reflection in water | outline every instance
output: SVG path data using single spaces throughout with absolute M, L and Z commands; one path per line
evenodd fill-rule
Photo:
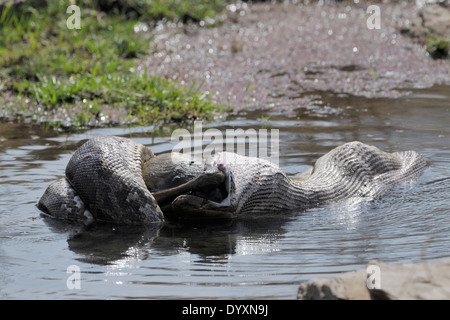
M 87 227 L 68 223 L 50 218 L 46 220 L 47 225 L 55 232 L 67 234 L 68 248 L 80 256 L 79 261 L 103 265 L 112 264 L 121 259 L 130 259 L 135 261 L 148 259 L 148 250 L 152 243 L 154 238 L 158 236 L 159 229 L 159 225 L 145 227 L 139 226 L 130 226 L 114 225 L 106 223 L 96 223 Z
M 198 222 L 190 222 L 173 224 L 169 223 L 161 227 L 159 225 L 142 227 L 138 226 L 121 226 L 104 223 L 96 223 L 88 227 L 71 224 L 53 219 L 46 219 L 46 224 L 55 232 L 67 235 L 68 248 L 80 256 L 76 260 L 102 265 L 120 265 L 130 261 L 140 261 L 151 259 L 149 251 L 155 251 L 160 254 L 167 255 L 179 254 L 180 252 L 193 254 L 199 256 L 199 260 L 204 262 L 227 259 L 234 255 L 261 254 L 276 251 L 273 247 L 279 240 L 283 231 L 282 227 L 290 218 L 280 219 L 256 219 L 237 221 L 229 221 L 225 219 L 223 223 L 213 222 L 208 223 Z
M 444 86 L 436 86 L 399 99 L 371 99 L 318 92 L 316 104 L 289 117 L 269 111 L 246 111 L 221 123 L 204 124 L 204 130 L 213 127 L 223 132 L 228 128 L 280 129 L 280 166 L 292 177 L 308 170 L 317 158 L 337 146 L 354 139 L 391 151 L 413 149 L 422 154 L 431 165 L 415 184 L 399 186 L 387 196 L 370 203 L 345 203 L 312 209 L 297 215 L 275 219 L 259 219 L 221 224 L 169 224 L 155 228 L 140 228 L 96 224 L 87 229 L 40 217 L 35 205 L 49 184 L 64 174 L 65 167 L 73 151 L 85 140 L 97 135 L 118 135 L 132 137 L 158 154 L 170 151 L 176 142 L 170 141 L 170 131 L 162 136 L 152 136 L 153 127 L 96 129 L 74 134 L 63 135 L 24 125 L 0 123 L 0 297 L 9 298 L 155 298 L 294 298 L 300 281 L 363 267 L 371 258 L 393 263 L 431 261 L 450 257 L 450 216 L 448 212 L 450 180 L 450 127 L 450 89 Z M 75 292 L 66 289 L 67 266 L 77 264 L 82 271 L 82 290 Z
M 182 249 L 192 254 L 196 254 L 206 261 L 211 258 L 227 259 L 233 255 L 244 255 L 248 254 L 269 252 L 272 246 L 276 244 L 283 232 L 283 226 L 288 220 L 288 218 L 280 219 L 256 219 L 242 220 L 229 222 L 225 225 L 221 224 L 206 224 L 188 225 L 170 226 L 163 229 L 159 238 L 155 240 L 153 248 L 162 251 L 167 249 L 167 240 L 169 240 L 175 251 Z

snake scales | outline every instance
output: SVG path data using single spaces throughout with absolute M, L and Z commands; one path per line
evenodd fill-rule
M 154 156 L 148 148 L 129 139 L 114 137 L 97 137 L 88 141 L 75 151 L 66 168 L 66 177 L 58 180 L 49 186 L 39 201 L 38 208 L 55 218 L 88 223 L 97 220 L 111 221 L 122 224 L 150 224 L 163 222 L 166 214 L 171 216 L 190 217 L 234 218 L 249 215 L 297 211 L 355 197 L 371 200 L 389 192 L 396 184 L 418 178 L 427 166 L 426 161 L 415 151 L 387 153 L 375 147 L 358 142 L 347 143 L 332 150 L 317 160 L 311 173 L 303 180 L 294 180 L 287 176 L 280 167 L 264 159 L 242 156 L 234 153 L 220 152 L 204 163 L 196 163 L 185 157 Z

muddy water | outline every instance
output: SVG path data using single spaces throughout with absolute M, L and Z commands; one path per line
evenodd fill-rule
M 437 86 L 429 89 L 416 90 L 411 95 L 396 99 L 371 99 L 348 96 L 343 97 L 317 92 L 318 100 L 290 116 L 257 112 L 241 113 L 225 121 L 209 125 L 224 131 L 228 128 L 280 129 L 280 165 L 291 177 L 309 169 L 314 161 L 332 148 L 348 141 L 357 140 L 391 151 L 413 149 L 421 153 L 432 164 L 422 177 L 413 184 L 400 186 L 387 196 L 371 203 L 334 205 L 307 211 L 291 217 L 231 223 L 224 225 L 169 225 L 159 229 L 152 229 L 97 226 L 75 237 L 73 227 L 40 217 L 35 205 L 49 183 L 62 176 L 71 154 L 85 139 L 100 135 L 115 135 L 130 136 L 159 153 L 170 151 L 174 145 L 169 134 L 152 138 L 150 127 L 127 129 L 97 129 L 78 134 L 58 135 L 22 125 L 0 124 L 0 297 L 8 299 L 108 298 L 237 298 L 294 299 L 300 281 L 364 267 L 369 260 L 378 259 L 392 263 L 433 261 L 450 257 L 450 116 L 450 87 Z M 67 268 L 76 265 L 80 273 L 80 288 L 71 288 Z

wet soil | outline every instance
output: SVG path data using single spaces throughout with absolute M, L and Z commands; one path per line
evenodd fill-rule
M 202 84 L 201 90 L 208 91 L 216 101 L 230 105 L 236 111 L 251 109 L 269 109 L 273 112 L 288 114 L 296 109 L 308 107 L 316 102 L 324 91 L 335 93 L 339 96 L 354 96 L 395 98 L 409 93 L 409 89 L 426 87 L 450 81 L 450 60 L 433 60 L 428 54 L 424 45 L 402 34 L 402 30 L 408 29 L 420 9 L 412 3 L 377 3 L 381 11 L 380 29 L 368 29 L 367 20 L 371 14 L 366 12 L 369 3 L 359 4 L 346 2 L 329 4 L 272 4 L 260 3 L 251 5 L 229 6 L 227 11 L 228 17 L 220 26 L 212 27 L 178 26 L 174 24 L 160 24 L 154 31 L 155 39 L 152 43 L 153 53 L 138 66 L 141 71 L 146 67 L 149 73 L 177 80 L 182 85 Z

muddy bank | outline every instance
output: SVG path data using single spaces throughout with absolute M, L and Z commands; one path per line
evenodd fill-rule
M 270 108 L 274 112 L 290 112 L 297 108 L 308 107 L 322 91 L 334 92 L 340 96 L 353 95 L 369 97 L 397 97 L 407 94 L 410 88 L 427 87 L 437 83 L 449 82 L 450 60 L 435 60 L 430 57 L 424 45 L 404 35 L 418 15 L 419 9 L 414 3 L 375 3 L 380 7 L 381 19 L 380 29 L 369 29 L 366 24 L 370 14 L 365 11 L 370 3 L 355 4 L 351 2 L 319 5 L 267 4 L 263 3 L 228 7 L 228 19 L 218 27 L 212 28 L 181 27 L 168 24 L 158 26 L 155 31 L 156 37 L 152 45 L 153 53 L 138 68 L 146 68 L 153 74 L 174 79 L 187 86 L 195 82 L 203 84 L 201 89 L 209 92 L 217 102 L 228 104 L 235 110 Z

